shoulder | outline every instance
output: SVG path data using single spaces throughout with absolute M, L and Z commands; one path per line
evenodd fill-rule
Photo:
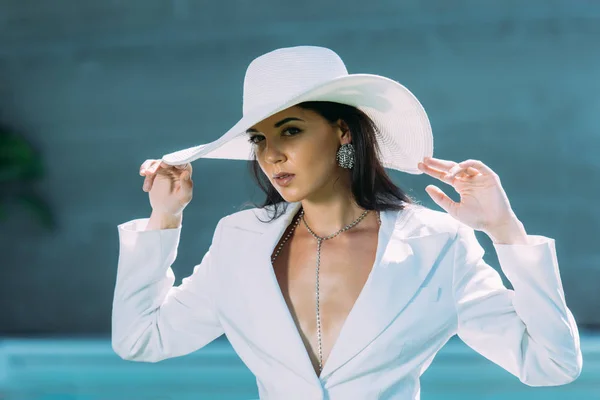
M 403 212 L 399 213 L 396 223 L 397 229 L 402 229 L 407 237 L 414 237 L 441 234 L 445 233 L 455 237 L 461 225 L 460 222 L 444 211 L 439 211 L 428 208 L 422 205 L 414 204 L 410 204 Z

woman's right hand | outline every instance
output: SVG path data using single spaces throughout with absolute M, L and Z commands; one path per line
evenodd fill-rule
M 145 177 L 143 186 L 143 190 L 149 193 L 149 198 L 153 213 L 157 213 L 163 216 L 181 216 L 184 209 L 192 199 L 193 195 L 192 167 L 190 163 L 174 166 L 166 164 L 161 160 L 149 159 L 144 162 L 140 168 L 140 175 Z

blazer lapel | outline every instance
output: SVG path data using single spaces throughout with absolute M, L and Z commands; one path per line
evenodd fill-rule
M 402 311 L 417 294 L 436 262 L 443 247 L 447 244 L 451 233 L 438 233 L 415 237 L 405 237 L 406 233 L 403 229 L 412 211 L 407 209 L 399 216 L 397 211 L 382 211 L 382 224 L 380 228 L 377 253 L 374 266 L 364 286 L 347 318 L 324 366 L 320 379 L 324 380 L 368 346 Z
M 301 203 L 289 203 L 285 214 L 267 225 L 266 231 L 251 241 L 249 249 L 252 253 L 251 268 L 244 269 L 244 283 L 254 310 L 253 317 L 256 326 L 261 328 L 256 332 L 260 337 L 260 344 L 269 356 L 280 362 L 279 368 L 288 368 L 312 384 L 319 384 L 318 380 L 299 333 L 293 320 L 281 291 L 271 263 L 271 256 L 275 248 L 292 219 L 300 207 Z
M 369 276 L 346 320 L 319 377 L 315 373 L 308 355 L 281 291 L 271 264 L 271 254 L 302 203 L 289 203 L 286 212 L 278 219 L 268 224 L 266 230 L 252 239 L 248 244 L 252 259 L 251 268 L 241 269 L 243 288 L 252 304 L 254 326 L 261 328 L 256 333 L 262 349 L 279 363 L 278 367 L 288 368 L 312 384 L 318 384 L 354 357 L 374 340 L 408 304 L 416 294 L 434 265 L 442 247 L 448 242 L 449 233 L 444 233 L 413 237 L 406 237 L 406 231 L 402 229 L 411 215 L 410 209 L 404 210 L 400 218 L 397 211 L 381 211 L 381 224 L 379 233 L 376 260 Z

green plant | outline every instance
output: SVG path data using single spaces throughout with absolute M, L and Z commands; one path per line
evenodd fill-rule
M 8 208 L 14 204 L 19 204 L 27 208 L 43 226 L 50 229 L 55 226 L 55 221 L 49 205 L 40 195 L 35 192 L 34 183 L 44 177 L 44 170 L 41 157 L 26 139 L 6 128 L 0 126 L 0 221 L 8 218 Z

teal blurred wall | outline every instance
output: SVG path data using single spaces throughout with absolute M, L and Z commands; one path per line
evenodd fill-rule
M 328 1 L 277 2 L 162 0 L 111 1 L 63 0 L 48 2 L 1 0 L 0 5 L 0 121 L 27 136 L 43 153 L 48 176 L 37 187 L 54 208 L 59 224 L 57 231 L 45 232 L 25 210 L 16 208 L 0 229 L 0 332 L 5 335 L 44 334 L 107 334 L 110 329 L 110 314 L 118 251 L 117 224 L 149 215 L 150 209 L 137 168 L 147 158 L 157 158 L 167 152 L 216 139 L 240 118 L 243 76 L 248 63 L 256 56 L 278 47 L 306 44 L 328 46 L 340 54 L 351 73 L 364 72 L 381 74 L 400 81 L 419 97 L 431 118 L 435 141 L 434 156 L 459 161 L 470 158 L 481 159 L 499 174 L 513 207 L 529 232 L 555 238 L 567 301 L 582 329 L 600 327 L 600 243 L 599 236 L 600 162 L 596 153 L 600 148 L 600 1 L 494 1 L 454 0 L 369 2 L 349 0 L 343 3 Z M 195 163 L 195 198 L 186 211 L 179 255 L 174 267 L 179 282 L 202 259 L 218 219 L 237 210 L 246 200 L 260 200 L 243 162 L 201 159 Z M 423 188 L 435 183 L 456 199 L 455 193 L 428 177 L 391 173 L 395 181 L 413 196 L 435 209 Z M 479 236 L 491 265 L 499 266 L 487 237 Z

